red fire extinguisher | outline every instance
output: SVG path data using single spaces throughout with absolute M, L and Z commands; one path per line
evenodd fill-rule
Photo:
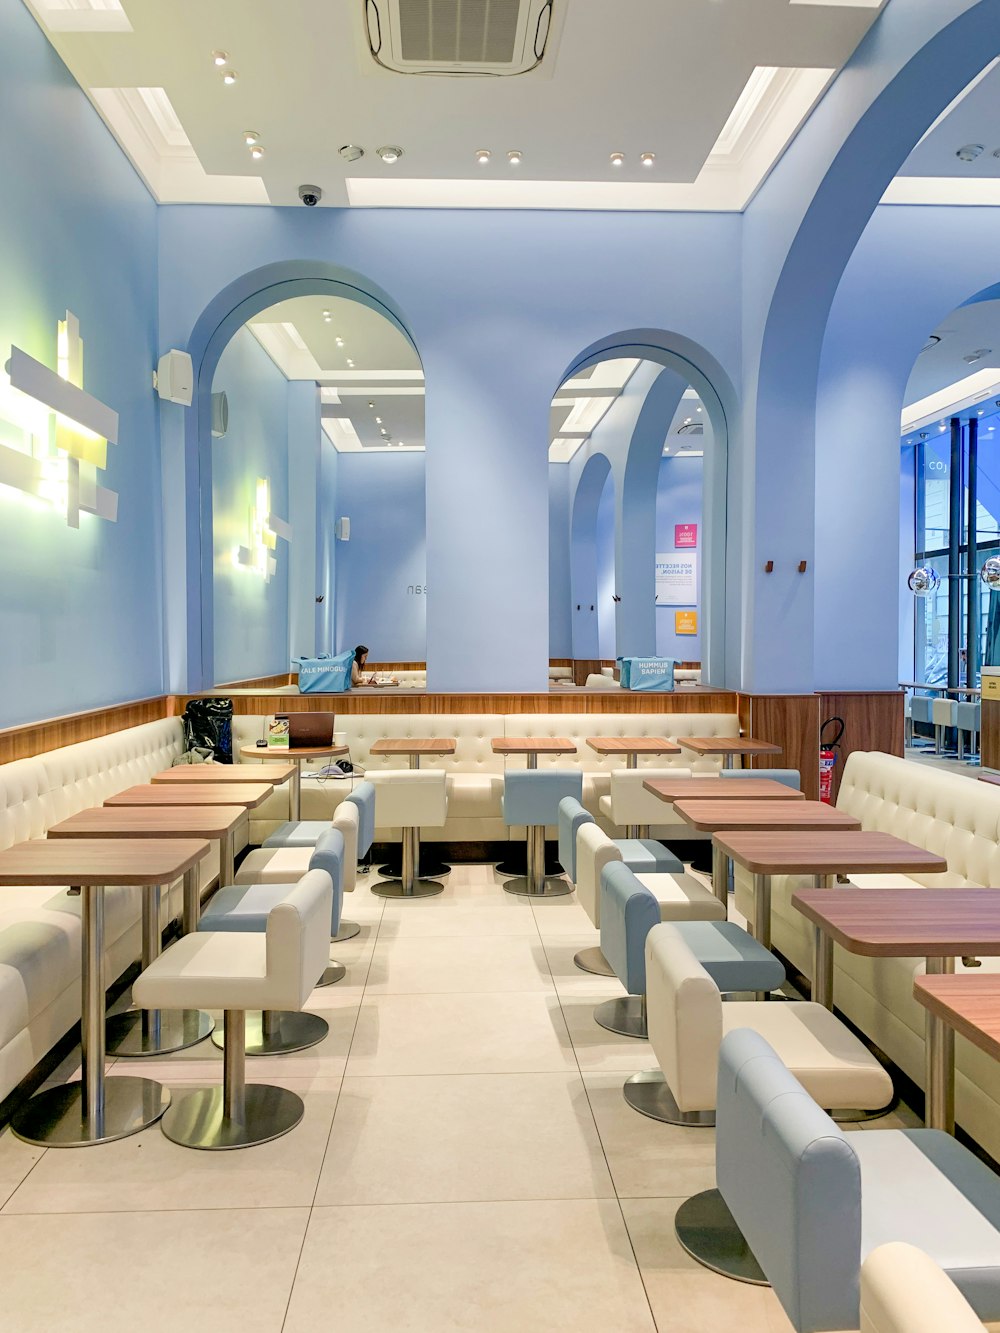
M 832 717 L 822 724 L 820 735 L 820 800 L 826 803 L 832 803 L 833 772 L 837 762 L 837 753 L 845 728 L 845 722 L 839 717 Z M 831 740 L 826 739 L 826 733 L 831 726 L 835 729 Z

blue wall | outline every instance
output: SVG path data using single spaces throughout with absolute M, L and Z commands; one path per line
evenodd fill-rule
M 249 330 L 241 329 L 230 342 L 219 363 L 213 385 L 214 392 L 226 391 L 229 401 L 229 430 L 225 437 L 212 441 L 214 588 L 214 635 L 217 684 L 289 670 L 289 543 L 279 539 L 275 552 L 277 570 L 268 582 L 250 569 L 233 564 L 233 549 L 250 543 L 250 514 L 255 503 L 257 478 L 269 479 L 271 512 L 286 520 L 289 512 L 288 463 L 288 382 Z
M 701 589 L 704 524 L 703 511 L 703 457 L 664 457 L 660 464 L 657 492 L 656 527 L 658 552 L 674 551 L 674 525 L 695 522 L 698 526 L 698 561 L 699 595 Z M 657 607 L 657 615 L 656 654 L 690 661 L 701 660 L 701 626 L 700 605 L 689 608 L 699 610 L 699 635 L 676 635 L 674 612 L 682 607 Z
M 425 661 L 427 601 L 427 574 L 425 507 L 425 463 L 428 453 L 401 452 L 345 453 L 338 455 L 334 513 L 325 510 L 320 523 L 329 535 L 335 517 L 350 516 L 351 530 L 349 542 L 336 542 L 336 645 L 339 652 L 363 642 L 369 647 L 372 661 Z
M 163 689 L 159 470 L 156 415 L 150 375 L 155 361 L 157 230 L 156 209 L 140 180 L 21 3 L 0 5 L 0 109 L 7 130 L 0 138 L 0 368 L 14 344 L 54 369 L 56 364 L 56 325 L 68 308 L 79 318 L 84 345 L 85 388 L 120 414 L 119 444 L 109 447 L 108 467 L 98 481 L 120 495 L 117 524 L 83 514 L 79 530 L 68 529 L 64 516 L 14 490 L 0 486 L 0 566 L 4 575 L 0 608 L 0 687 L 5 725 L 158 694 Z
M 549 463 L 549 652 L 551 658 L 564 659 L 573 658 L 570 561 L 569 468 L 565 463 Z
M 597 582 L 598 657 L 613 660 L 618 656 L 616 647 L 615 578 L 616 491 L 613 475 L 609 472 L 604 484 L 597 509 L 595 532 L 595 543 Z

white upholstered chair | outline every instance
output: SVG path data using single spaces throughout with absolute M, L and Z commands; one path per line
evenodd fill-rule
M 861 1267 L 860 1280 L 861 1333 L 983 1333 L 983 1325 L 953 1281 L 926 1253 L 915 1246 L 901 1242 L 887 1242 L 871 1252 Z
M 420 878 L 419 869 L 420 831 L 422 827 L 441 829 L 446 822 L 448 810 L 447 776 L 442 770 L 394 770 L 382 774 L 376 786 L 375 821 L 377 828 L 402 828 L 402 873 L 399 879 L 386 879 L 372 886 L 372 892 L 383 897 L 424 897 L 442 892 L 443 885 L 433 880 Z

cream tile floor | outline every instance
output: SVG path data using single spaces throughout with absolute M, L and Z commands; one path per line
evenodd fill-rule
M 331 950 L 349 969 L 344 983 L 314 992 L 309 1007 L 330 1020 L 330 1036 L 310 1052 L 250 1062 L 250 1080 L 281 1082 L 304 1097 L 306 1118 L 290 1136 L 253 1150 L 218 1154 L 186 1151 L 168 1142 L 156 1128 L 117 1143 L 84 1150 L 41 1152 L 0 1134 L 0 1328 L 18 1333 L 141 1333 L 312 1333 L 327 1326 L 341 1333 L 647 1333 L 790 1333 L 773 1293 L 728 1282 L 688 1260 L 673 1238 L 673 1215 L 681 1199 L 714 1183 L 714 1132 L 671 1128 L 633 1114 L 621 1097 L 623 1079 L 654 1064 L 646 1042 L 615 1037 L 592 1022 L 593 1005 L 622 991 L 617 982 L 578 972 L 574 952 L 596 942 L 596 933 L 572 896 L 533 903 L 504 894 L 493 868 L 467 865 L 453 871 L 442 896 L 410 902 L 382 901 L 364 884 L 348 899 L 346 915 L 363 923 L 362 935 Z M 176 1093 L 221 1078 L 221 1056 L 209 1042 L 193 1050 L 143 1064 Z M 134 1062 L 117 1061 L 108 1076 L 134 1071 Z M 69 1059 L 59 1076 L 71 1077 L 77 1061 Z

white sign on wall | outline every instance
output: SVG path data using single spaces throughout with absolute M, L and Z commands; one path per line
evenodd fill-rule
M 698 601 L 697 584 L 697 552 L 678 552 L 656 553 L 656 600 L 658 605 L 669 606 L 696 606 Z

